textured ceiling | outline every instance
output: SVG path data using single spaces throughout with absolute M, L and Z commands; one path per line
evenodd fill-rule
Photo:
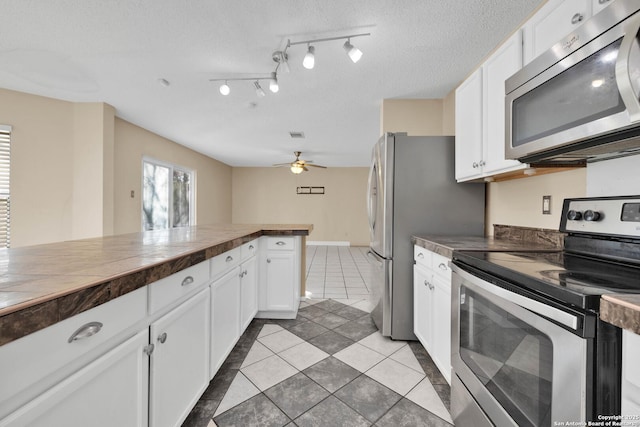
M 293 160 L 293 151 L 303 151 L 302 157 L 329 166 L 367 166 L 380 128 L 380 106 L 383 98 L 441 98 L 448 94 L 467 74 L 537 6 L 542 0 L 313 0 L 0 0 L 3 21 L 0 27 L 0 87 L 71 101 L 105 102 L 115 107 L 117 116 L 232 166 L 264 166 Z M 344 40 L 316 44 L 316 68 L 307 71 L 301 64 L 306 48 L 305 44 L 288 48 L 290 73 L 279 73 L 280 92 L 272 95 L 266 82 L 262 83 L 268 96 L 258 99 L 251 81 L 231 82 L 232 93 L 224 98 L 211 78 L 268 75 L 275 67 L 271 52 L 285 48 L 288 39 L 295 41 L 369 32 L 371 36 L 351 39 L 365 54 L 358 64 L 351 63 L 341 46 Z M 303 131 L 306 139 L 291 139 L 288 131 Z M 170 86 L 159 85 L 159 79 L 169 80 Z

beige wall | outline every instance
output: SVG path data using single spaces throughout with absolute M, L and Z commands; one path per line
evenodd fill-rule
M 235 167 L 233 171 L 233 197 L 233 223 L 311 223 L 315 227 L 307 241 L 348 241 L 353 246 L 365 246 L 369 244 L 366 204 L 366 194 L 368 174 L 368 168 L 340 168 L 314 169 L 296 176 L 287 168 L 249 168 Z M 296 195 L 297 186 L 325 186 L 325 195 Z
M 115 234 L 141 231 L 141 208 L 142 162 L 143 156 L 148 156 L 157 160 L 168 162 L 194 170 L 196 174 L 197 197 L 196 202 L 196 224 L 231 223 L 231 187 L 232 167 L 196 152 L 116 117 L 115 122 L 115 145 L 114 156 L 117 172 L 114 180 Z M 130 197 L 134 190 L 134 198 Z
M 443 100 L 435 99 L 384 99 L 382 103 L 381 112 L 381 134 L 388 132 L 405 132 L 411 136 L 446 135 L 443 132 Z

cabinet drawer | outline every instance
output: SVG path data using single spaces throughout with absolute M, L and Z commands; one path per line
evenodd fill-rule
M 81 364 L 81 360 L 86 362 L 89 353 L 98 351 L 102 348 L 107 351 L 108 342 L 117 340 L 117 336 L 146 317 L 147 307 L 147 288 L 141 288 L 132 292 L 0 347 L 0 366 L 9 368 L 3 369 L 2 380 L 3 384 L 11 384 L 11 387 L 0 387 L 0 418 L 32 398 L 78 368 L 74 363 Z
M 211 279 L 215 278 L 226 272 L 230 269 L 238 265 L 240 261 L 241 257 L 241 247 L 238 247 L 223 253 L 215 257 L 210 260 L 211 270 Z
M 431 257 L 433 253 L 422 247 L 414 245 L 414 259 L 416 264 L 427 268 L 431 268 L 432 263 L 432 259 Z
M 267 250 L 283 250 L 294 251 L 294 237 L 268 237 L 267 240 Z
M 434 272 L 440 276 L 446 279 L 451 279 L 451 270 L 449 266 L 450 259 L 436 253 L 432 253 L 431 263 L 431 267 Z
M 209 281 L 209 263 L 204 261 L 165 278 L 159 280 L 149 285 L 149 313 L 151 314 L 164 307 L 178 300 Z
M 258 243 L 258 239 L 251 241 L 244 244 L 240 247 L 241 251 L 241 260 L 243 261 L 253 256 L 257 253 Z

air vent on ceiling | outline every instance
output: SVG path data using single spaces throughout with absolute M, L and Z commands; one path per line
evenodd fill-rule
M 290 131 L 289 133 L 292 139 L 293 138 L 305 138 L 304 132 L 298 131 Z

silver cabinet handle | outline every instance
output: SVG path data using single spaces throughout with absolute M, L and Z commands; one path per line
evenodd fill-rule
M 228 262 L 229 262 L 233 261 L 233 257 L 231 256 L 227 256 L 225 261 Z
M 283 241 L 279 241 L 275 243 L 277 244 L 275 245 L 282 246 L 286 245 L 287 244 Z
M 486 163 L 484 160 L 482 160 L 477 164 L 481 167 L 483 166 L 487 164 Z
M 254 248 L 254 246 L 253 245 L 249 245 L 248 249 L 251 250 L 255 249 Z
M 428 287 L 429 287 L 429 284 L 427 280 L 424 280 L 424 285 Z
M 440 269 L 444 271 L 448 270 L 448 266 L 447 268 L 446 264 L 442 263 L 440 263 L 439 266 Z
M 158 341 L 161 343 L 165 343 L 167 339 L 167 333 L 165 332 L 158 336 Z
M 143 348 L 143 352 L 149 356 L 153 353 L 155 346 L 154 344 L 149 344 Z
M 244 277 L 245 273 L 246 272 L 240 272 L 239 277 L 242 278 Z
M 421 253 L 418 253 L 417 257 L 421 259 L 425 258 L 424 257 L 424 254 L 420 252 Z
M 478 168 L 478 166 L 479 166 L 477 162 L 473 162 L 472 167 L 474 168 Z
M 581 13 L 577 13 L 573 15 L 571 19 L 571 24 L 575 25 L 576 24 L 583 21 L 584 17 Z
M 271 263 L 271 259 L 267 259 L 266 261 L 267 263 Z
M 88 338 L 96 334 L 100 331 L 103 326 L 103 324 L 99 322 L 89 322 L 78 329 L 72 334 L 68 340 L 68 343 L 82 339 Z
M 247 275 L 248 273 L 247 269 L 246 271 L 245 269 L 243 272 L 243 275 Z
M 429 282 L 428 285 L 430 290 L 434 290 L 434 285 Z
M 192 276 L 188 276 L 182 281 L 181 286 L 186 286 L 192 284 L 194 282 L 194 278 Z

